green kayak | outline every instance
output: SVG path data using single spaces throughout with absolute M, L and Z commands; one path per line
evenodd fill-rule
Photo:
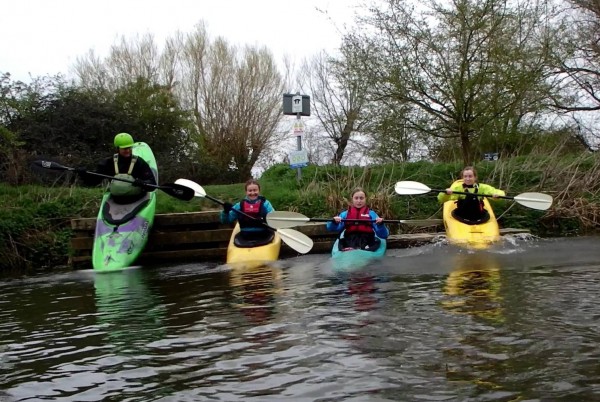
M 93 270 L 98 271 L 113 271 L 125 268 L 133 264 L 145 247 L 154 221 L 156 202 L 156 192 L 147 192 L 143 198 L 129 204 L 118 204 L 113 201 L 108 190 L 103 196 L 99 212 L 97 217 L 92 255 Z M 133 145 L 133 154 L 143 158 L 148 164 L 154 173 L 157 183 L 158 181 L 158 172 L 156 160 L 150 147 L 145 142 L 138 142 Z

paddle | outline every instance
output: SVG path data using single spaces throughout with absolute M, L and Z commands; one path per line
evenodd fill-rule
M 526 192 L 513 197 L 511 196 L 498 196 L 494 198 L 508 199 L 513 200 L 520 204 L 533 209 L 540 210 L 548 210 L 552 204 L 553 198 L 547 194 L 532 192 Z M 446 189 L 432 189 L 422 183 L 413 181 L 401 181 L 396 183 L 395 188 L 396 193 L 403 195 L 412 195 L 425 194 L 431 192 L 446 192 Z M 461 192 L 457 191 L 453 191 L 453 194 L 474 195 L 474 193 Z M 476 194 L 479 197 L 493 197 L 492 195 Z
M 181 200 L 188 201 L 194 198 L 195 194 L 193 190 L 188 187 L 174 183 L 168 183 L 161 185 L 145 184 L 145 186 L 159 189 L 172 196 Z M 76 171 L 75 168 L 65 166 L 53 161 L 37 160 L 33 162 L 34 165 L 45 169 L 65 171 Z M 134 184 L 133 181 L 102 174 L 91 171 L 86 171 L 87 174 L 103 177 L 111 180 L 115 180 Z
M 308 222 L 329 222 L 334 220 L 331 218 L 310 218 L 299 213 L 288 211 L 275 211 L 267 215 L 267 221 L 272 227 L 279 228 L 287 228 L 299 225 Z M 383 223 L 398 223 L 417 226 L 431 226 L 443 223 L 441 219 L 408 220 L 390 220 L 384 219 Z M 342 219 L 343 222 L 351 221 L 354 222 L 375 222 L 374 220 L 364 219 Z
M 279 229 L 272 227 L 265 223 L 262 224 L 268 228 L 277 232 L 286 244 L 296 251 L 302 254 L 308 253 L 313 248 L 313 241 L 311 238 L 300 232 L 292 229 Z M 177 179 L 176 184 L 182 185 L 191 189 L 196 197 L 206 198 L 223 206 L 224 202 L 206 194 L 205 190 L 199 184 L 187 179 Z M 252 219 L 257 219 L 237 209 L 231 209 L 239 214 Z

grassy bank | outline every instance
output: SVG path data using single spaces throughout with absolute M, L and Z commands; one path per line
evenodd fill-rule
M 330 217 L 346 207 L 349 194 L 353 188 L 360 186 L 367 190 L 372 208 L 387 219 L 417 219 L 441 217 L 441 209 L 434 194 L 415 196 L 400 196 L 394 193 L 394 184 L 402 179 L 422 182 L 432 188 L 446 188 L 457 176 L 463 165 L 416 162 L 364 168 L 356 167 L 311 166 L 303 169 L 300 183 L 296 178 L 296 172 L 285 165 L 277 165 L 268 170 L 261 179 L 262 192 L 278 210 L 296 211 L 311 217 Z M 504 189 L 509 196 L 531 191 L 550 193 L 556 200 L 549 211 L 537 211 L 506 201 L 495 203 L 494 208 L 502 227 L 526 228 L 541 236 L 568 236 L 595 232 L 600 226 L 600 165 L 598 155 L 588 154 L 576 158 L 532 157 L 493 162 L 483 162 L 477 165 L 480 181 Z M 71 232 L 69 224 L 71 218 L 96 217 L 102 192 L 101 188 L 23 186 L 15 187 L 0 185 L 0 267 L 3 271 L 62 266 L 67 264 Z M 168 196 L 159 190 L 157 213 L 183 212 L 216 209 L 220 206 L 208 200 L 197 198 L 189 202 L 183 202 Z M 225 201 L 237 201 L 244 195 L 243 184 L 205 187 L 207 194 Z M 395 231 L 415 230 L 399 227 Z

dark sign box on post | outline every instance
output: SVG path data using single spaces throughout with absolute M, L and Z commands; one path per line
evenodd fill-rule
M 294 94 L 283 94 L 283 115 L 298 115 L 299 112 L 301 116 L 310 116 L 310 96 L 306 95 Z

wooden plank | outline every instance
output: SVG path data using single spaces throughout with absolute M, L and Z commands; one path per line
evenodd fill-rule
M 226 242 L 230 239 L 231 230 L 225 228 L 224 230 L 202 231 L 153 233 L 148 243 L 147 250 L 152 252 L 152 246 L 157 245 L 186 244 L 201 243 Z M 391 235 L 388 239 L 388 244 L 389 248 L 400 248 L 409 246 L 415 244 L 423 244 L 428 243 L 441 236 L 445 236 L 443 232 L 437 233 L 419 233 L 399 235 Z M 93 244 L 93 239 L 89 237 L 79 237 L 71 239 L 71 245 L 74 250 L 88 250 L 92 248 Z M 529 233 L 527 229 L 520 229 L 506 228 L 501 230 L 501 235 Z M 329 245 L 329 249 L 335 240 L 335 236 L 328 239 L 314 239 L 315 246 L 319 244 Z
M 170 261 L 195 257 L 196 258 L 200 257 L 208 259 L 222 258 L 225 262 L 227 252 L 227 248 L 223 247 L 218 248 L 204 249 L 179 250 L 175 251 L 166 251 L 144 252 L 140 257 L 140 261 L 146 261 L 165 260 Z
M 325 224 L 311 224 L 307 225 L 303 225 L 292 228 L 301 232 L 305 234 L 310 237 L 313 236 L 323 236 L 338 237 L 336 232 L 327 231 Z
M 164 214 L 156 214 L 155 216 L 154 227 L 158 229 L 173 226 L 178 226 L 183 225 L 188 226 L 205 224 L 210 225 L 222 225 L 220 222 L 220 211 L 201 211 L 199 212 Z M 97 218 L 80 218 L 71 220 L 71 228 L 74 230 L 94 231 Z
M 189 225 L 195 225 L 205 223 L 211 224 L 220 223 L 220 211 L 198 211 L 200 212 L 184 213 L 162 214 L 155 215 L 155 220 L 154 225 L 159 228 L 168 226 Z
M 180 261 L 184 259 L 199 259 L 198 263 L 204 260 L 208 260 L 213 261 L 217 259 L 222 259 L 224 263 L 226 258 L 227 248 L 213 248 L 211 249 L 196 249 L 188 250 L 166 251 L 145 252 L 141 254 L 137 262 L 136 263 L 152 262 L 152 263 L 160 261 Z M 73 256 L 71 260 L 73 264 L 81 264 L 91 261 L 91 256 Z
M 70 245 L 71 243 L 71 248 L 76 251 L 83 250 L 91 250 L 93 246 L 93 237 L 72 237 L 71 240 Z
M 72 219 L 71 222 L 71 229 L 77 231 L 94 231 L 95 228 L 96 218 L 81 218 L 77 219 Z
M 200 243 L 228 242 L 232 233 L 232 229 L 220 229 L 218 230 L 210 230 L 175 232 L 168 232 L 152 231 L 149 238 L 148 247 L 151 249 L 156 246 L 160 246 L 181 244 Z
M 226 246 L 230 236 L 233 225 L 224 225 L 219 223 L 220 210 L 214 211 L 203 211 L 190 213 L 158 214 L 146 249 L 140 257 L 140 262 L 173 261 L 189 259 L 208 260 L 220 259 L 224 261 L 226 254 Z M 74 236 L 71 240 L 71 250 L 73 255 L 69 258 L 72 264 L 78 264 L 90 261 L 96 218 L 84 218 L 71 220 L 71 226 L 74 232 Z M 292 228 L 305 234 L 313 239 L 314 243 L 311 253 L 329 253 L 334 242 L 337 237 L 337 233 L 327 231 L 325 223 L 318 223 L 314 222 Z M 418 246 L 429 243 L 445 234 L 442 232 L 423 232 L 392 235 L 388 238 L 388 249 L 403 248 Z M 524 233 L 529 233 L 529 230 L 505 228 L 500 230 L 501 235 Z M 283 243 L 281 253 L 282 257 L 299 254 Z
M 335 240 L 328 241 L 315 241 L 312 249 L 309 254 L 314 254 L 329 253 L 332 247 Z M 299 253 L 285 244 L 282 244 L 281 252 L 281 256 L 286 257 L 299 255 Z
M 502 235 L 517 234 L 521 234 L 530 233 L 530 230 L 526 229 L 525 229 L 505 228 L 504 229 L 500 229 L 500 234 Z
M 217 248 L 207 248 L 199 249 L 154 251 L 148 250 L 144 251 L 140 257 L 139 262 L 178 261 L 196 259 L 200 262 L 204 261 L 225 260 L 227 251 L 226 247 L 219 247 Z M 423 233 L 399 235 L 391 235 L 388 239 L 388 249 L 415 247 L 430 243 L 445 233 L 441 232 L 439 233 Z M 316 240 L 310 254 L 323 253 L 329 253 L 334 242 L 335 238 L 330 240 Z M 80 264 L 91 261 L 91 255 L 82 255 L 72 256 L 70 260 L 72 264 Z M 298 255 L 298 253 L 285 244 L 282 244 L 281 257 Z M 525 233 L 530 233 L 525 229 L 506 228 L 501 230 L 502 235 Z
M 172 245 L 202 243 L 215 243 L 220 242 L 225 243 L 229 241 L 231 235 L 232 229 L 221 229 L 217 230 L 195 231 L 171 232 L 152 231 L 150 235 L 146 249 L 150 251 L 157 247 L 162 247 Z M 93 237 L 80 237 L 71 238 L 71 247 L 75 250 L 80 250 L 91 249 L 93 246 Z

